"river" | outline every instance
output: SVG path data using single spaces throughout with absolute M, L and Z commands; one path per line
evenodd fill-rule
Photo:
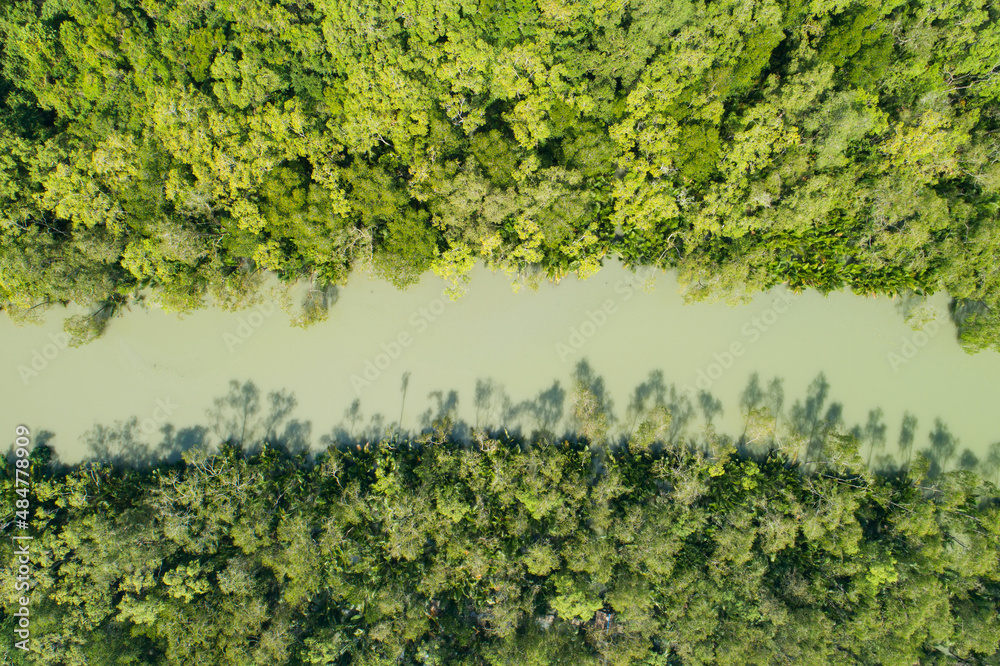
M 293 449 L 321 447 L 333 438 L 366 441 L 398 426 L 413 433 L 429 426 L 440 414 L 451 413 L 464 433 L 476 425 L 563 433 L 569 428 L 574 377 L 585 379 L 612 409 L 614 434 L 635 427 L 637 397 L 661 397 L 675 409 L 675 437 L 697 434 L 709 419 L 720 432 L 738 435 L 745 428 L 740 403 L 773 385 L 783 419 L 837 417 L 845 428 L 858 427 L 867 444 L 863 455 L 900 457 L 899 440 L 905 413 L 916 416 L 912 449 L 934 448 L 946 466 L 982 467 L 1000 434 L 1000 353 L 965 354 L 957 344 L 943 293 L 929 299 L 938 318 L 919 332 L 905 324 L 895 299 L 809 292 L 797 295 L 778 287 L 741 306 L 712 303 L 684 304 L 672 275 L 658 273 L 654 286 L 611 261 L 595 276 L 513 293 L 506 278 L 480 267 L 473 272 L 468 294 L 454 302 L 443 295 L 443 281 L 430 275 L 405 292 L 360 273 L 339 289 L 328 320 L 304 330 L 289 326 L 289 316 L 269 301 L 237 314 L 209 308 L 182 317 L 139 306 L 112 320 L 104 337 L 80 348 L 66 347 L 60 333 L 64 311 L 50 311 L 42 325 L 15 326 L 4 314 L 0 318 L 3 426 L 8 434 L 21 422 L 50 444 L 63 463 L 96 460 L 146 462 L 233 435 L 279 439 Z

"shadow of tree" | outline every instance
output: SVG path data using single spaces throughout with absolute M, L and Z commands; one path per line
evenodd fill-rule
M 673 383 L 666 383 L 662 370 L 655 370 L 650 372 L 647 378 L 634 389 L 626 411 L 627 429 L 619 435 L 624 438 L 630 437 L 641 423 L 652 415 L 655 409 L 662 408 L 670 412 L 671 418 L 665 432 L 664 438 L 666 442 L 674 443 L 684 435 L 696 414 L 692 396 Z M 710 407 L 719 402 L 706 394 L 707 398 L 700 395 L 696 397 L 701 405 Z
M 596 400 L 598 409 L 607 415 L 609 425 L 613 425 L 615 421 L 613 406 L 613 402 L 607 392 L 604 378 L 595 372 L 587 359 L 581 359 L 574 368 L 573 379 L 576 384 L 590 392 Z
M 170 423 L 158 423 L 149 418 L 141 419 L 136 416 L 109 424 L 97 424 L 83 435 L 83 442 L 88 453 L 83 462 L 100 462 L 122 467 L 147 467 L 163 462 L 173 463 L 182 459 L 186 453 L 208 452 L 213 435 L 217 442 L 240 446 L 252 453 L 258 451 L 265 442 L 270 446 L 281 447 L 293 455 L 309 451 L 311 428 L 310 422 L 289 418 L 297 403 L 289 391 L 273 391 L 262 401 L 260 391 L 253 382 L 231 380 L 228 393 L 216 399 L 206 413 L 208 425 L 179 428 Z
M 311 426 L 309 422 L 289 418 L 297 405 L 293 394 L 287 390 L 271 391 L 266 398 L 266 404 L 262 404 L 260 389 L 252 382 L 231 380 L 228 393 L 213 402 L 213 407 L 208 410 L 209 428 L 221 442 L 240 446 L 253 453 L 265 442 L 271 446 L 280 446 L 293 455 L 306 452 L 310 445 Z
M 884 451 L 886 444 L 886 437 L 887 427 L 884 421 L 884 412 L 880 406 L 869 411 L 865 426 L 856 425 L 850 429 L 851 434 L 856 437 L 863 446 L 867 446 L 869 451 L 867 461 L 870 467 L 874 454 L 878 451 Z
M 430 393 L 428 397 L 434 404 L 420 415 L 419 422 L 422 428 L 427 429 L 433 428 L 435 423 L 447 419 L 451 419 L 454 423 L 458 424 L 457 416 L 458 404 L 458 393 L 454 390 L 442 391 L 438 390 Z M 456 433 L 460 438 L 460 434 Z
M 821 372 L 811 383 L 805 396 L 793 404 L 787 416 L 791 431 L 804 441 L 805 462 L 817 460 L 824 453 L 830 432 L 845 432 L 857 440 L 859 451 L 867 450 L 866 464 L 874 470 L 886 473 L 897 473 L 907 468 L 912 461 L 915 445 L 918 440 L 918 418 L 908 411 L 904 411 L 899 431 L 896 455 L 887 452 L 888 430 L 883 409 L 879 407 L 870 408 L 865 424 L 855 424 L 848 428 L 843 421 L 842 403 L 830 401 L 830 385 Z M 966 448 L 959 455 L 960 443 L 941 419 L 937 418 L 927 434 L 928 445 L 918 451 L 931 463 L 927 474 L 932 478 L 952 469 L 976 470 L 986 478 L 1000 480 L 1000 442 L 993 444 L 983 460 Z M 761 410 L 776 422 L 782 418 L 781 405 L 784 399 L 783 381 L 777 377 L 771 380 L 768 391 L 762 390 L 758 373 L 752 373 L 741 397 L 741 407 L 748 426 L 744 431 L 743 442 L 748 441 L 753 418 L 761 415 L 754 410 Z
M 908 464 L 912 458 L 912 450 L 915 439 L 917 425 L 918 423 L 916 416 L 908 412 L 904 412 L 898 440 L 898 449 L 901 455 L 905 455 L 906 459 L 906 464 Z
M 357 398 L 343 412 L 341 420 L 317 441 L 319 449 L 312 448 L 312 424 L 293 416 L 298 403 L 293 393 L 283 389 L 264 394 L 252 381 L 230 380 L 227 392 L 213 401 L 204 425 L 182 428 L 136 416 L 109 424 L 96 424 L 83 438 L 89 454 L 85 461 L 135 467 L 177 462 L 185 456 L 205 452 L 224 443 L 255 453 L 265 444 L 297 456 L 330 447 L 362 446 L 393 438 L 412 441 L 444 427 L 454 439 L 470 442 L 502 431 L 522 442 L 580 442 L 580 431 L 567 407 L 568 392 L 557 379 L 530 399 L 514 401 L 502 383 L 489 377 L 476 380 L 471 424 L 459 417 L 460 393 L 455 389 L 430 390 L 414 431 L 401 429 L 409 376 L 402 383 L 399 419 L 391 420 L 378 411 L 366 416 L 363 403 Z M 882 407 L 871 407 L 863 424 L 845 425 L 841 403 L 831 400 L 831 388 L 823 373 L 816 375 L 801 398 L 795 400 L 786 412 L 784 379 L 774 376 L 765 385 L 754 371 L 740 395 L 739 406 L 744 425 L 739 436 L 717 435 L 751 453 L 764 454 L 770 449 L 796 447 L 805 465 L 827 456 L 832 433 L 846 433 L 866 455 L 864 462 L 876 470 L 894 474 L 910 465 L 920 437 L 918 417 L 904 411 L 895 453 L 886 450 L 889 431 Z M 590 392 L 607 423 L 618 427 L 607 431 L 608 441 L 627 447 L 639 431 L 654 436 L 658 445 L 697 442 L 703 426 L 710 426 L 725 409 L 720 399 L 704 390 L 694 394 L 667 382 L 661 370 L 654 370 L 634 388 L 621 419 L 616 415 L 603 378 L 583 359 L 572 373 L 576 386 Z M 918 451 L 928 459 L 930 477 L 955 469 L 976 470 L 987 478 L 1000 483 L 1000 441 L 979 457 L 961 444 L 939 417 L 927 433 L 927 445 Z M 42 430 L 33 439 L 39 456 L 52 466 L 60 465 L 53 433 Z
M 534 399 L 523 401 L 512 407 L 505 413 L 516 425 L 518 429 L 529 428 L 532 433 L 553 433 L 563 419 L 565 402 L 567 394 L 558 381 L 554 381 L 552 385 L 547 389 L 540 391 Z
M 123 421 L 117 421 L 110 425 L 97 424 L 82 437 L 89 453 L 84 462 L 110 463 L 115 466 L 141 467 L 150 466 L 162 461 L 173 462 L 179 461 L 185 452 L 205 447 L 207 443 L 206 436 L 209 430 L 202 426 L 191 427 L 178 430 L 171 424 L 162 424 L 156 432 L 160 437 L 158 442 L 150 443 L 150 436 L 154 434 L 142 426 L 137 416 Z
M 836 402 L 826 404 L 829 396 L 830 386 L 824 374 L 820 373 L 811 383 L 803 400 L 794 402 L 788 416 L 789 422 L 793 431 L 804 438 L 806 442 L 805 453 L 805 462 L 816 460 L 822 452 L 823 446 L 830 432 L 841 425 L 842 405 Z

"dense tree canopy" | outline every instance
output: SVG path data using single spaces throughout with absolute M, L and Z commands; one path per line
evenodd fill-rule
M 94 308 L 70 326 L 81 339 L 98 333 L 109 315 L 145 286 L 164 307 L 180 311 L 198 307 L 208 295 L 233 308 L 247 303 L 263 270 L 324 285 L 344 281 L 351 267 L 366 266 L 403 287 L 430 268 L 459 285 L 477 259 L 527 281 L 594 272 L 609 252 L 631 263 L 675 267 L 692 297 L 736 296 L 781 282 L 827 291 L 847 286 L 864 293 L 948 290 L 968 349 L 1000 345 L 1000 228 L 995 221 L 1000 193 L 1000 9 L 985 0 L 712 0 L 507 0 L 364 1 L 11 0 L 0 16 L 0 301 L 11 314 L 27 316 L 42 304 L 72 301 Z
M 944 471 L 921 452 L 902 474 L 874 474 L 859 455 L 859 437 L 821 424 L 775 428 L 775 417 L 761 404 L 747 412 L 747 431 L 736 441 L 709 430 L 695 441 L 666 442 L 672 413 L 652 409 L 623 444 L 606 445 L 607 417 L 596 395 L 578 385 L 573 410 L 584 439 L 568 442 L 540 432 L 530 438 L 477 432 L 466 444 L 453 439 L 447 417 L 419 437 L 337 441 L 315 459 L 287 454 L 258 440 L 230 441 L 213 455 L 192 449 L 179 464 L 117 469 L 105 463 L 69 468 L 50 465 L 41 446 L 32 453 L 31 651 L 10 650 L 7 663 L 69 666 L 129 664 L 303 665 L 436 664 L 805 665 L 1000 664 L 1000 499 L 995 485 L 969 470 Z M 0 541 L 0 622 L 7 637 L 12 633 L 17 562 L 8 539 Z M 14 496 L 11 466 L 0 477 L 3 497 Z

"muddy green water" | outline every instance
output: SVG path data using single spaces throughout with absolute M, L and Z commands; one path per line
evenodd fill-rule
M 461 430 L 477 426 L 503 426 L 529 432 L 541 428 L 560 433 L 572 427 L 570 395 L 574 376 L 584 376 L 611 404 L 616 434 L 634 426 L 637 394 L 649 404 L 658 395 L 676 410 L 675 436 L 697 433 L 709 419 L 721 431 L 736 435 L 743 431 L 740 403 L 756 372 L 763 390 L 774 377 L 781 381 L 783 419 L 839 417 L 845 427 L 860 427 L 873 456 L 908 456 L 899 452 L 900 426 L 907 411 L 917 418 L 912 450 L 932 447 L 945 466 L 987 467 L 992 444 L 1000 440 L 1000 355 L 991 352 L 969 357 L 957 345 L 943 294 L 930 300 L 939 318 L 920 333 L 906 325 L 895 301 L 844 294 L 791 294 L 778 288 L 736 308 L 721 303 L 684 305 L 671 275 L 659 274 L 651 292 L 639 289 L 643 279 L 611 263 L 595 276 L 513 294 L 505 277 L 476 269 L 467 295 L 454 303 L 443 295 L 443 282 L 431 276 L 402 293 L 385 283 L 357 274 L 339 293 L 328 320 L 307 330 L 290 328 L 287 315 L 269 303 L 238 314 L 208 308 L 180 319 L 155 309 L 136 308 L 113 321 L 103 339 L 79 349 L 60 347 L 61 312 L 52 312 L 44 325 L 19 327 L 0 317 L 3 433 L 22 422 L 45 436 L 64 463 L 89 459 L 148 460 L 235 434 L 281 438 L 291 447 L 322 447 L 329 437 L 374 438 L 393 426 L 417 432 L 442 413 L 454 414 Z

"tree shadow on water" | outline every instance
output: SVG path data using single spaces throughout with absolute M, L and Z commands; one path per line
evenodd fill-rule
M 212 406 L 207 412 L 209 428 L 219 441 L 242 446 L 249 450 L 265 441 L 272 444 L 281 444 L 294 451 L 308 446 L 308 424 L 288 419 L 297 403 L 293 395 L 285 390 L 269 392 L 264 403 L 258 387 L 251 381 L 241 382 L 231 379 L 227 394 L 214 400 Z
M 830 432 L 842 425 L 842 405 L 837 402 L 826 403 L 829 397 L 830 386 L 824 374 L 820 373 L 811 383 L 803 400 L 795 402 L 791 408 L 788 417 L 792 430 L 806 439 L 805 462 L 817 459 L 822 453 L 824 444 Z
M 582 389 L 590 393 L 596 401 L 598 408 L 608 416 L 609 425 L 615 422 L 613 407 L 613 402 L 608 395 L 604 379 L 594 371 L 587 359 L 583 359 L 574 367 L 573 380 L 578 391 Z
M 558 381 L 554 381 L 550 387 L 539 392 L 535 398 L 520 402 L 509 410 L 508 415 L 521 427 L 529 427 L 534 432 L 541 432 L 554 433 L 556 429 L 563 419 L 566 396 L 566 390 L 562 388 Z
M 452 438 L 468 442 L 478 439 L 477 433 L 494 434 L 501 432 L 525 444 L 561 441 L 578 443 L 597 433 L 605 433 L 606 443 L 625 447 L 639 437 L 644 442 L 653 436 L 652 446 L 697 445 L 707 441 L 700 428 L 711 425 L 725 412 L 722 400 L 706 391 L 688 392 L 667 381 L 662 370 L 654 370 L 631 391 L 624 414 L 617 415 L 604 378 L 584 359 L 574 370 L 572 393 L 556 381 L 531 398 L 519 401 L 512 398 L 502 383 L 492 378 L 477 379 L 467 423 L 460 418 L 460 392 L 444 389 L 427 393 L 428 404 L 417 424 L 417 432 L 395 432 L 410 439 L 425 435 L 445 422 Z M 960 446 L 940 418 L 926 435 L 920 431 L 916 417 L 906 411 L 898 430 L 898 453 L 888 448 L 891 430 L 881 406 L 870 407 L 863 423 L 845 424 L 843 405 L 832 397 L 832 389 L 823 372 L 817 375 L 800 398 L 787 397 L 784 378 L 774 377 L 765 382 L 756 371 L 750 376 L 738 402 L 743 421 L 742 433 L 716 434 L 714 430 L 704 431 L 718 442 L 733 441 L 745 454 L 764 455 L 776 447 L 806 466 L 831 462 L 864 464 L 880 472 L 897 473 L 907 466 L 916 448 L 931 461 L 929 475 L 934 476 L 953 469 L 975 469 L 985 475 L 1000 476 L 1000 442 L 994 446 L 993 457 L 978 457 L 968 450 L 958 454 Z M 378 414 L 365 421 L 360 400 L 345 412 L 345 420 L 320 442 L 327 445 L 349 442 L 352 446 L 377 443 L 387 435 L 386 421 Z M 601 426 L 580 422 L 575 403 L 582 391 L 586 396 L 589 419 L 596 414 Z M 927 436 L 927 446 L 919 447 L 920 437 Z
M 164 423 L 152 428 L 148 427 L 148 422 L 133 416 L 127 420 L 117 421 L 109 425 L 97 424 L 82 436 L 88 452 L 84 462 L 107 463 L 117 467 L 142 467 L 154 465 L 162 461 L 170 463 L 179 461 L 185 452 L 206 447 L 208 430 L 203 426 L 178 429 L 170 423 Z
M 535 398 L 515 402 L 501 383 L 491 378 L 481 378 L 477 380 L 473 398 L 474 416 L 471 424 L 459 416 L 460 397 L 458 391 L 452 389 L 431 391 L 427 395 L 428 406 L 417 416 L 417 430 L 400 429 L 402 417 L 393 424 L 389 424 L 383 415 L 377 412 L 366 419 L 361 400 L 355 400 L 344 413 L 344 417 L 330 432 L 320 438 L 320 445 L 356 447 L 374 443 L 386 438 L 414 439 L 445 427 L 452 439 L 470 442 L 474 440 L 477 432 L 494 433 L 501 431 L 518 438 L 554 438 L 556 429 L 563 420 L 566 392 L 558 381 L 538 393 Z
M 657 408 L 665 409 L 670 415 L 670 420 L 663 434 L 664 441 L 674 443 L 683 437 L 696 414 L 692 396 L 680 389 L 673 383 L 666 383 L 662 370 L 655 370 L 650 372 L 646 380 L 640 383 L 633 391 L 626 412 L 627 431 L 621 434 L 626 438 L 631 436 L 643 422 L 651 417 Z M 708 394 L 703 392 L 696 397 L 703 410 L 712 411 L 712 418 L 721 411 L 721 403 Z
M 238 446 L 252 455 L 266 445 L 294 455 L 314 453 L 329 447 L 361 447 L 385 441 L 434 441 L 426 436 L 447 431 L 449 439 L 472 443 L 501 434 L 520 445 L 568 442 L 572 444 L 630 446 L 637 442 L 637 449 L 700 444 L 714 438 L 716 442 L 733 442 L 746 453 L 759 455 L 777 447 L 806 466 L 830 460 L 832 442 L 854 442 L 832 451 L 841 461 L 852 446 L 852 459 L 881 472 L 894 473 L 906 468 L 916 453 L 927 458 L 930 478 L 955 469 L 975 471 L 1000 484 L 1000 441 L 979 455 L 963 447 L 944 421 L 936 418 L 929 429 L 922 432 L 917 417 L 906 411 L 899 426 L 896 451 L 889 451 L 890 427 L 880 406 L 871 407 L 863 424 L 845 425 L 841 404 L 831 399 L 831 387 L 821 372 L 798 400 L 787 400 L 783 379 L 776 377 L 766 383 L 754 372 L 738 399 L 743 432 L 717 436 L 713 428 L 695 433 L 695 426 L 710 426 L 723 412 L 724 404 L 708 391 L 688 392 L 667 381 L 662 370 L 654 370 L 630 392 L 625 413 L 616 415 L 604 379 L 584 360 L 575 369 L 571 391 L 556 380 L 528 399 L 514 400 L 501 382 L 489 377 L 477 380 L 466 422 L 462 417 L 460 392 L 446 388 L 430 391 L 424 397 L 409 395 L 409 377 L 405 375 L 400 390 L 400 405 L 391 418 L 376 410 L 368 416 L 360 398 L 344 408 L 340 421 L 311 448 L 311 422 L 295 418 L 297 402 L 293 393 L 284 389 L 263 393 L 254 382 L 230 380 L 227 392 L 213 401 L 203 424 L 187 427 L 136 416 L 109 424 L 97 424 L 82 437 L 88 452 L 85 461 L 128 467 L 144 467 L 198 457 L 223 443 Z M 38 459 L 53 467 L 60 465 L 52 432 L 40 431 L 34 438 Z M 414 431 L 401 429 L 405 406 L 415 401 Z M 586 401 L 588 423 L 580 423 L 579 399 Z
M 57 447 L 54 442 L 55 433 L 44 428 L 28 436 L 30 441 L 27 447 L 29 453 L 28 457 L 33 467 L 40 465 L 54 470 L 69 467 L 60 460 Z M 3 456 L 9 463 L 13 463 L 18 457 L 15 451 L 19 448 L 13 441 Z
M 911 461 L 918 422 L 916 416 L 906 411 L 904 414 L 901 425 L 898 440 L 898 449 L 901 457 L 905 457 L 906 465 Z
M 761 385 L 758 372 L 753 372 L 750 377 L 746 386 L 740 396 L 739 406 L 744 422 L 743 430 L 738 440 L 739 447 L 746 453 L 764 453 L 766 448 L 758 444 L 762 439 L 773 438 L 777 441 L 777 433 L 785 396 L 783 379 L 775 377 L 768 384 L 766 388 Z
M 355 399 L 344 412 L 343 419 L 332 428 L 331 432 L 321 436 L 319 442 L 322 448 L 353 445 L 379 441 L 387 436 L 392 428 L 384 415 L 377 413 L 366 421 L 360 398 Z
M 120 467 L 144 467 L 178 462 L 188 454 L 197 456 L 209 452 L 213 446 L 223 443 L 239 446 L 251 454 L 259 452 L 264 445 L 282 449 L 293 455 L 307 452 L 310 446 L 311 424 L 290 417 L 297 404 L 293 395 L 286 390 L 274 391 L 263 397 L 254 382 L 231 380 L 227 394 L 216 399 L 206 413 L 208 424 L 180 428 L 162 419 L 133 417 L 110 424 L 96 424 L 82 436 L 87 452 L 83 462 L 106 463 Z
M 862 447 L 868 449 L 867 464 L 871 466 L 876 452 L 882 451 L 886 448 L 887 436 L 887 427 L 884 421 L 884 413 L 881 407 L 870 409 L 864 426 L 856 425 L 851 428 L 850 432 L 860 442 Z M 881 455 L 875 458 L 876 463 L 883 459 Z
M 919 421 L 911 412 L 905 410 L 899 427 L 896 453 L 888 451 L 889 429 L 883 409 L 877 406 L 869 410 L 865 422 L 848 426 L 844 421 L 841 403 L 830 400 L 831 388 L 822 372 L 810 384 L 804 397 L 795 401 L 785 416 L 781 409 L 784 393 L 781 379 L 772 379 L 767 392 L 762 388 L 758 374 L 753 372 L 742 395 L 741 406 L 746 423 L 743 442 L 752 440 L 754 434 L 765 431 L 772 439 L 777 431 L 777 423 L 783 419 L 787 422 L 789 434 L 803 444 L 804 463 L 817 462 L 828 456 L 831 434 L 845 433 L 854 439 L 859 453 L 866 452 L 863 460 L 869 468 L 884 474 L 900 473 L 911 464 L 915 448 L 920 440 Z M 941 418 L 936 418 L 927 434 L 927 445 L 917 451 L 929 461 L 928 477 L 934 478 L 953 469 L 976 471 L 988 480 L 1000 481 L 1000 442 L 994 444 L 982 459 L 969 449 L 961 450 L 961 444 Z M 763 428 L 760 421 L 773 419 L 773 427 Z
M 309 422 L 291 418 L 297 402 L 293 394 L 286 390 L 271 391 L 266 398 L 266 404 L 262 404 L 260 391 L 253 382 L 230 380 L 228 394 L 216 399 L 208 412 L 210 429 L 221 442 L 240 446 L 252 453 L 257 452 L 265 442 L 269 446 L 282 448 L 292 455 L 304 454 L 310 447 L 311 426 Z
M 458 402 L 458 393 L 454 390 L 443 391 L 439 390 L 430 393 L 427 397 L 435 403 L 422 413 L 419 419 L 420 426 L 425 430 L 433 429 L 437 423 L 448 421 L 452 424 L 452 431 L 457 438 L 464 439 L 468 436 L 468 425 L 457 418 Z

